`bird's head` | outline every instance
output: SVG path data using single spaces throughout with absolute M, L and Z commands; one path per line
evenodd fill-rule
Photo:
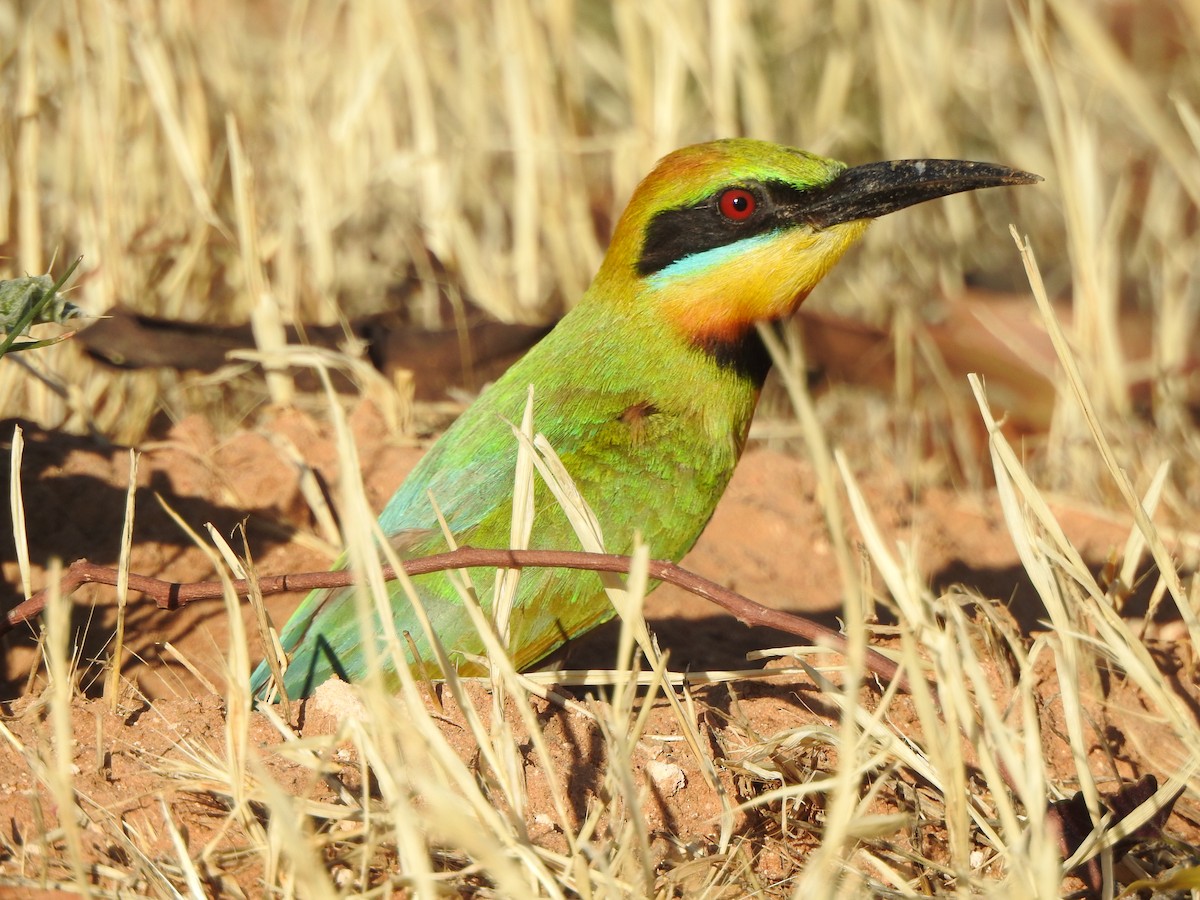
M 739 344 L 756 321 L 781 319 L 791 314 L 848 248 L 864 233 L 869 220 L 929 199 L 984 187 L 1031 183 L 1040 177 L 999 165 L 952 160 L 910 160 L 874 163 L 853 168 L 800 150 L 751 139 L 729 139 L 685 147 L 664 157 L 640 184 L 618 224 L 595 286 L 603 295 L 634 297 L 640 308 L 649 309 L 693 343 L 717 350 Z

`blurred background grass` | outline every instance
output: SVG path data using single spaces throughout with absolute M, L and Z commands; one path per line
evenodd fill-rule
M 419 2 L 73 2 L 46 0 L 0 6 L 0 91 L 10 109 L 0 125 L 0 278 L 39 273 L 83 254 L 72 299 L 97 315 L 116 305 L 187 321 L 236 322 L 325 324 L 401 305 L 418 325 L 437 319 L 440 295 L 475 304 L 507 321 L 547 321 L 579 297 L 602 255 L 612 223 L 639 179 L 661 154 L 688 142 L 738 134 L 776 140 L 855 163 L 890 157 L 949 156 L 1002 161 L 1048 177 L 1039 187 L 951 198 L 875 224 L 866 243 L 809 301 L 895 328 L 896 349 L 912 348 L 917 323 L 938 318 L 938 299 L 959 292 L 968 276 L 995 288 L 1024 290 L 1024 277 L 1006 230 L 1011 221 L 1031 237 L 1053 295 L 1074 300 L 1077 348 L 1103 414 L 1122 420 L 1130 415 L 1129 382 L 1154 377 L 1156 425 L 1193 440 L 1184 398 L 1198 300 L 1200 2 L 1160 2 L 807 0 L 803 2 Z M 200 410 L 227 428 L 246 421 L 269 397 L 260 372 L 243 367 L 204 380 L 166 371 L 121 372 L 95 365 L 68 343 L 0 365 L 0 414 L 131 443 L 146 437 L 154 424 Z M 1132 370 L 1121 348 L 1122 313 L 1152 321 L 1151 373 Z M 1054 421 L 1060 481 L 1079 476 L 1067 456 L 1080 431 L 1069 410 Z

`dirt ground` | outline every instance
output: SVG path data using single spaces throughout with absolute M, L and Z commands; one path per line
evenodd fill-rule
M 226 825 L 206 798 L 179 789 L 165 774 L 187 746 L 209 745 L 218 753 L 225 736 L 224 705 L 166 649 L 167 643 L 219 687 L 230 633 L 220 601 L 169 613 L 133 599 L 127 629 L 126 690 L 121 711 L 111 713 L 95 683 L 73 704 L 77 787 L 96 809 L 161 836 L 162 852 L 171 855 L 170 839 L 161 826 L 165 801 L 192 846 L 201 846 Z M 337 458 L 326 426 L 294 410 L 278 414 L 264 426 L 222 440 L 198 417 L 180 422 L 163 440 L 143 449 L 139 468 L 132 571 L 183 581 L 211 578 L 209 561 L 161 508 L 159 496 L 195 529 L 210 521 L 229 539 L 243 520 L 261 574 L 324 569 L 331 560 L 312 539 L 312 517 L 299 491 L 299 471 L 282 448 L 289 443 L 332 484 Z M 710 526 L 683 565 L 771 606 L 803 613 L 836 627 L 840 609 L 836 568 L 813 495 L 814 475 L 807 461 L 762 448 L 749 449 Z M 1000 518 L 994 495 L 928 488 L 915 498 L 894 470 L 860 474 L 872 509 L 892 540 L 917 540 L 924 576 L 936 590 L 962 583 L 987 597 L 1006 599 L 1016 625 L 1027 634 L 1037 632 L 1042 615 Z M 41 586 L 48 559 L 117 563 L 129 463 L 127 450 L 24 426 L 24 498 L 34 587 Z M 0 870 L 35 878 L 46 859 L 16 848 L 32 841 L 50 800 L 29 781 L 29 752 L 47 752 L 49 727 L 39 712 L 39 688 L 28 687 L 37 656 L 33 630 L 24 626 L 5 637 L 4 718 L 16 741 L 0 742 L 0 793 L 14 798 L 4 830 L 9 852 Z M 669 585 L 651 594 L 646 615 L 676 669 L 745 668 L 747 651 L 794 643 L 786 635 L 741 626 L 719 610 Z M 753 735 L 770 735 L 805 721 L 834 721 L 813 685 L 782 676 L 729 688 L 715 685 L 698 690 L 704 727 L 722 755 L 735 760 Z M 668 858 L 672 847 L 713 841 L 718 801 L 690 756 L 666 741 L 646 750 L 636 764 L 652 789 L 647 819 Z M 596 732 L 542 703 L 538 708 L 578 817 L 583 817 L 603 763 Z M 391 437 L 374 408 L 365 403 L 351 417 L 371 500 L 380 507 L 422 452 Z M 1143 749 L 1157 739 L 1147 724 L 1130 735 L 1098 706 L 1095 751 L 1098 768 L 1131 779 L 1150 771 Z M 1055 511 L 1088 563 L 1100 568 L 1124 542 L 1130 525 L 1116 516 L 1062 505 Z M 103 657 L 114 619 L 112 589 L 92 586 L 75 594 L 80 664 Z M 296 724 L 301 735 L 330 734 L 346 714 L 335 686 L 301 708 Z M 617 630 L 605 626 L 569 646 L 564 663 L 571 668 L 611 666 Z M 333 801 L 332 789 L 272 756 L 270 773 L 291 791 Z M 1169 833 L 1186 842 L 1200 841 L 1200 811 L 1183 800 L 1169 823 Z M 803 861 L 800 847 L 794 857 L 765 853 L 755 864 L 764 880 L 783 880 Z M 1050 724 L 1045 751 L 1052 771 L 1072 772 L 1069 744 Z M 3 571 L 6 609 L 20 599 L 20 578 L 9 540 L 4 541 Z M 211 887 L 252 892 L 253 873 L 232 877 L 227 869 Z M 270 613 L 281 624 L 300 597 L 268 597 Z M 251 735 L 265 746 L 279 743 L 278 732 L 257 716 Z M 1053 672 L 1046 672 L 1045 716 L 1052 721 L 1056 687 Z M 648 732 L 673 728 L 666 707 L 655 711 Z M 724 773 L 734 796 L 744 791 L 747 774 Z M 538 805 L 537 775 L 529 774 L 531 804 Z M 1106 687 L 1108 704 L 1125 688 L 1117 682 Z M 97 844 L 90 852 L 102 861 L 114 849 Z M 343 767 L 352 790 L 357 767 L 352 760 Z M 446 711 L 448 732 L 458 734 L 452 705 Z M 0 423 L 6 445 L 16 422 Z M 475 750 L 465 742 L 458 750 L 469 760 Z M 1001 689 L 1005 673 L 992 673 Z

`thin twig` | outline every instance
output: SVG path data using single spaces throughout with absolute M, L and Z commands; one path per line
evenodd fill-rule
M 650 578 L 675 585 L 721 607 L 747 626 L 766 626 L 798 636 L 818 646 L 844 654 L 847 640 L 839 632 L 803 617 L 771 609 L 668 561 L 652 560 L 647 564 Z M 452 569 L 480 567 L 497 568 L 559 568 L 628 574 L 632 562 L 628 556 L 577 551 L 484 549 L 463 546 L 456 550 L 406 561 L 403 568 L 409 577 Z M 221 582 L 180 583 L 129 573 L 128 589 L 144 593 L 163 609 L 177 609 L 195 601 L 221 599 L 224 589 Z M 345 587 L 354 583 L 355 575 L 349 569 L 262 577 L 257 583 L 263 595 Z M 60 589 L 66 595 L 89 583 L 116 585 L 118 570 L 79 559 L 64 572 Z M 44 589 L 10 610 L 0 624 L 0 635 L 37 616 L 45 606 L 48 592 Z M 899 664 L 868 647 L 866 665 L 884 683 L 897 679 Z M 245 597 L 247 581 L 232 581 L 233 591 Z M 391 566 L 384 566 L 384 577 L 389 580 L 397 577 Z

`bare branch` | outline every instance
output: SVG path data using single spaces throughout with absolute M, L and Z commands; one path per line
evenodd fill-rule
M 844 654 L 848 643 L 842 634 L 816 622 L 764 606 L 669 561 L 651 560 L 648 565 L 650 578 L 675 585 L 721 607 L 747 626 L 761 625 L 798 636 L 815 645 Z M 632 562 L 628 556 L 577 551 L 484 549 L 464 547 L 448 552 L 405 561 L 404 570 L 410 577 L 451 569 L 480 567 L 499 568 L 559 568 L 628 574 Z M 221 582 L 178 583 L 130 573 L 128 587 L 151 597 L 161 609 L 177 609 L 194 601 L 221 599 L 224 588 Z M 257 581 L 262 594 L 345 587 L 354 583 L 355 575 L 349 569 L 262 577 Z M 118 570 L 79 559 L 64 572 L 60 588 L 67 595 L 87 583 L 115 585 Z M 0 625 L 0 635 L 37 616 L 45 606 L 48 592 L 44 589 L 10 610 Z M 899 664 L 868 647 L 866 662 L 868 669 L 886 684 L 899 676 Z M 246 580 L 232 581 L 233 589 L 240 597 L 246 595 Z M 391 580 L 397 576 L 390 566 L 384 566 L 384 578 Z M 908 689 L 906 680 L 900 686 Z

